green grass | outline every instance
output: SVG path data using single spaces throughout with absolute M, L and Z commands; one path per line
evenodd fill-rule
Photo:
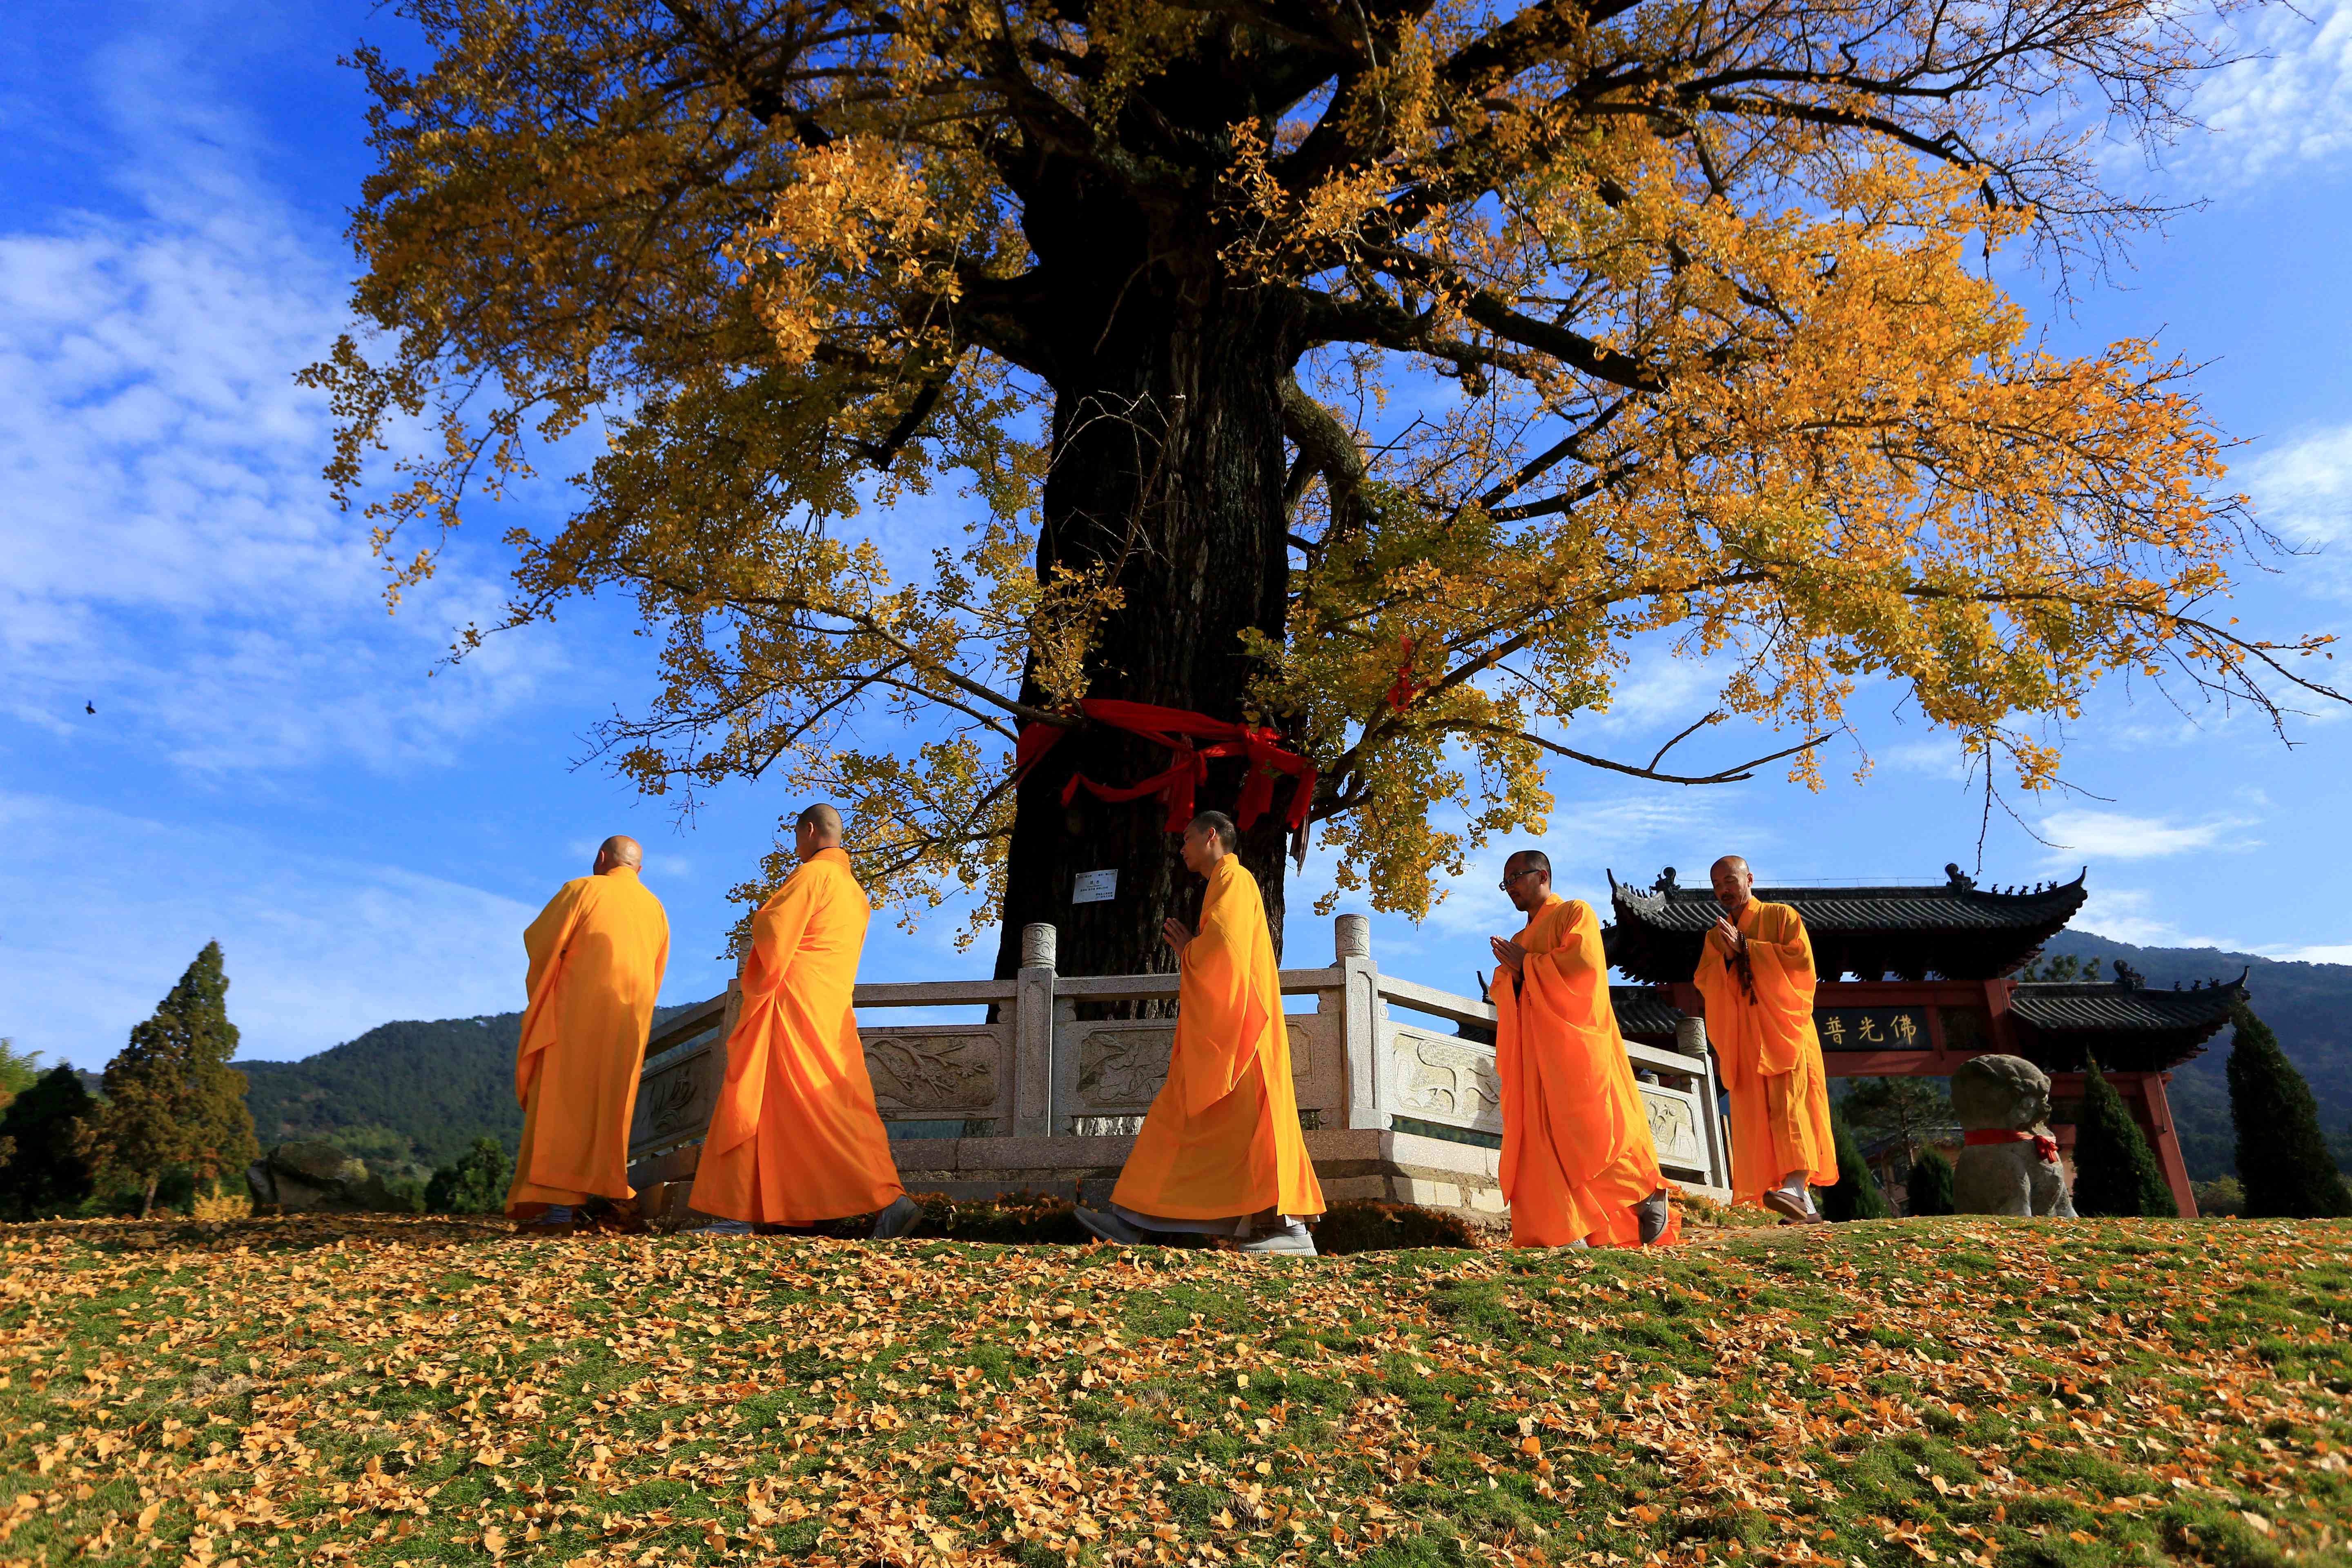
M 457 1222 L 349 1220 L 56 1224 L 0 1229 L 0 1562 L 109 1564 L 682 1563 L 2322 1563 L 2352 1562 L 2352 1367 L 2346 1360 L 2352 1225 L 2249 1223 L 1912 1221 L 1723 1234 L 1670 1253 L 1372 1252 L 1314 1260 L 961 1243 L 612 1238 L 527 1241 Z

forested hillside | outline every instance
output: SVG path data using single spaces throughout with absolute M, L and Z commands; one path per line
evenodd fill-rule
M 235 1065 L 248 1076 L 247 1101 L 262 1145 L 310 1137 L 329 1139 L 389 1176 L 406 1167 L 421 1171 L 454 1159 L 480 1135 L 497 1137 L 512 1154 L 521 1122 L 512 1087 L 520 1013 L 479 1017 L 385 1023 L 351 1041 L 295 1062 L 242 1061 Z M 677 1009 L 658 1009 L 656 1020 Z
M 2284 1051 L 2309 1081 L 2320 1108 L 2322 1123 L 2341 1163 L 2352 1169 L 2352 965 L 2284 962 L 2210 949 L 2142 948 L 2085 932 L 2066 931 L 2051 941 L 2044 954 L 2100 959 L 2103 973 L 2110 974 L 2118 957 L 2143 974 L 2150 986 L 2187 985 L 2200 980 L 2233 979 L 2245 968 L 2254 1011 L 2274 1030 Z M 2199 1181 L 2235 1173 L 2235 1152 L 2225 1072 L 2232 1035 L 2226 1027 L 2209 1043 L 2204 1053 L 2176 1072 L 2168 1089 L 2189 1171 Z

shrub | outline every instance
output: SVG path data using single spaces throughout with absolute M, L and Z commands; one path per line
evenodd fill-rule
M 1914 1161 L 1906 1185 L 1906 1211 L 1914 1216 L 1948 1215 L 1956 1213 L 1954 1192 L 1954 1166 L 1939 1152 L 1932 1148 L 1922 1151 Z
M 2192 1193 L 2201 1215 L 2217 1217 L 2241 1215 L 2245 1212 L 2246 1190 L 2235 1176 L 2224 1175 L 2209 1181 L 2192 1184 Z
M 2086 1216 L 2178 1217 L 2179 1210 L 2152 1151 L 2120 1095 L 2105 1079 L 2095 1060 L 2087 1064 L 2084 1098 L 2078 1120 L 2074 1153 L 2076 1173 L 2072 1200 L 2078 1214 Z
M 1880 1188 L 1839 1106 L 1832 1100 L 1829 1110 L 1834 1142 L 1834 1154 L 1841 1176 L 1833 1186 L 1817 1191 L 1816 1203 L 1825 1218 L 1834 1222 L 1893 1217 L 1893 1210 Z
M 495 1139 L 483 1135 L 456 1163 L 436 1168 L 426 1186 L 425 1199 L 427 1211 L 441 1214 L 495 1214 L 503 1212 L 507 1189 L 510 1184 L 509 1161 L 501 1144 Z

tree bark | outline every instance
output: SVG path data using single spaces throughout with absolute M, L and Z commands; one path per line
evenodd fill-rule
M 1038 557 L 1041 573 L 1113 562 L 1125 608 L 1110 616 L 1089 660 L 1089 697 L 1128 699 L 1238 721 L 1254 664 L 1240 639 L 1248 627 L 1280 638 L 1287 588 L 1281 388 L 1297 353 L 1297 314 L 1281 290 L 1238 288 L 1218 265 L 1209 223 L 1157 223 L 1136 212 L 1078 201 L 1058 210 L 1034 205 L 1029 220 L 1043 267 L 1070 258 L 1048 334 L 1056 395 Z M 1158 934 L 1164 915 L 1194 920 L 1203 883 L 1184 868 L 1160 799 L 1105 804 L 1083 791 L 1066 806 L 1060 796 L 1074 772 L 1112 786 L 1129 786 L 1177 760 L 1163 748 L 1112 730 L 1088 729 L 1064 737 L 1017 792 L 997 974 L 1017 970 L 1023 926 L 1043 921 L 1059 928 L 1059 967 L 1069 974 L 1167 973 L 1175 963 Z M 1275 790 L 1275 809 L 1244 834 L 1239 853 L 1262 887 L 1277 950 L 1282 931 L 1286 811 L 1294 786 L 1286 779 Z M 1213 760 L 1194 807 L 1235 815 L 1243 764 Z M 1074 905 L 1074 878 L 1099 869 L 1118 873 L 1114 899 Z M 1033 681 L 1024 681 L 1024 700 L 1046 700 Z M 1105 261 L 1105 252 L 1135 256 L 1132 265 Z
M 153 1200 L 160 1183 L 160 1174 L 151 1174 L 147 1181 L 142 1196 L 142 1204 L 139 1217 L 143 1221 L 149 1218 L 152 1213 Z

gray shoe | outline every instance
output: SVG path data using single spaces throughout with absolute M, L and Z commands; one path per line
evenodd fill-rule
M 1772 1188 L 1765 1191 L 1760 1197 L 1762 1206 L 1782 1216 L 1786 1222 L 1800 1225 L 1823 1224 L 1823 1217 L 1812 1205 L 1809 1194 L 1801 1195 L 1785 1188 Z
M 1276 1231 L 1239 1243 L 1238 1249 L 1244 1253 L 1307 1256 L 1317 1256 L 1318 1252 L 1311 1235 L 1302 1228 L 1297 1231 Z
M 1078 1206 L 1074 1209 L 1075 1217 L 1084 1229 L 1100 1240 L 1124 1246 L 1143 1245 L 1150 1239 L 1145 1232 L 1115 1214 Z
M 708 1222 L 685 1228 L 682 1234 L 688 1236 L 730 1237 L 748 1237 L 753 1234 L 751 1225 L 748 1222 L 731 1219 L 713 1219 Z
M 913 1230 L 923 1215 L 921 1205 L 903 1192 L 893 1203 L 877 1215 L 871 1233 L 871 1238 L 879 1240 L 902 1238 Z
M 1663 1187 L 1633 1207 L 1639 1225 L 1639 1241 L 1643 1246 L 1653 1245 L 1666 1230 L 1671 1215 L 1668 1191 Z

